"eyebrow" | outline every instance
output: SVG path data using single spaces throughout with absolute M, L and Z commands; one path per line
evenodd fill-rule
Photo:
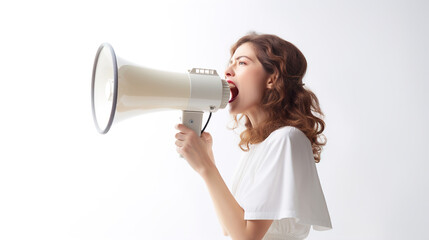
M 243 56 L 239 56 L 235 58 L 236 61 L 243 57 L 247 58 L 248 59 L 253 62 L 253 61 L 250 57 L 242 55 Z M 230 65 L 232 62 L 232 60 L 230 60 L 229 63 Z

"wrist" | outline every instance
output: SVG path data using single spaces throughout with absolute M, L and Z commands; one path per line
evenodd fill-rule
M 211 149 L 208 154 L 209 154 L 209 157 L 212 162 L 215 163 L 214 156 L 213 152 L 212 151 Z
M 207 165 L 199 170 L 198 172 L 201 177 L 206 180 L 207 179 L 218 171 L 216 166 L 212 160 L 211 161 L 209 156 L 209 161 L 207 161 Z

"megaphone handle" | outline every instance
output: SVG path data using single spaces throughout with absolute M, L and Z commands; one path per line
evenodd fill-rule
M 203 115 L 204 112 L 202 111 L 191 111 L 183 110 L 182 113 L 182 123 L 189 128 L 196 132 L 198 136 L 201 136 L 201 132 Z M 184 158 L 182 157 L 184 156 L 180 155 L 181 158 Z
M 182 113 L 182 123 L 189 128 L 195 131 L 199 137 L 201 135 L 202 121 L 204 112 L 200 111 L 191 111 L 183 110 Z

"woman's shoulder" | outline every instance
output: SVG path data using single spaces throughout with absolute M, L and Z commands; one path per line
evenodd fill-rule
M 307 140 L 309 140 L 308 139 L 304 133 L 299 129 L 293 126 L 283 126 L 274 131 L 268 136 L 266 140 L 270 141 L 271 140 L 288 139 L 292 141 Z
M 287 149 L 293 148 L 295 153 L 312 151 L 311 144 L 310 140 L 307 137 L 301 130 L 295 127 L 291 126 L 284 126 L 279 128 L 271 133 L 262 143 L 260 143 L 261 147 L 260 148 L 265 150 L 270 149 L 277 151 L 277 150 L 281 149 L 284 151 L 290 151 Z

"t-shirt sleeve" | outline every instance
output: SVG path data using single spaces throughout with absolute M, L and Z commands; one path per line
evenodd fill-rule
M 328 211 L 323 193 L 320 184 L 312 152 L 311 144 L 307 137 L 302 132 L 294 128 L 286 131 L 277 131 L 267 139 L 262 149 L 258 149 L 260 163 L 255 170 L 253 181 L 244 192 L 240 202 L 245 212 L 245 220 L 267 219 L 278 220 L 286 218 L 295 218 L 298 223 L 313 225 L 313 229 L 320 230 L 330 229 L 331 225 Z

